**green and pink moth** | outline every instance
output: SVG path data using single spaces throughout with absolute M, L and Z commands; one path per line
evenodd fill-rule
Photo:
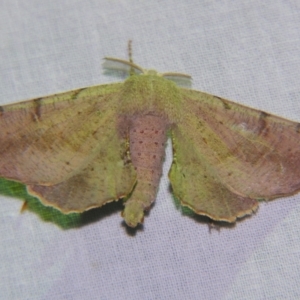
M 124 197 L 124 210 L 122 214 L 127 224 L 133 228 L 143 221 L 144 211 L 149 209 L 155 199 L 161 175 L 167 137 L 171 137 L 173 149 L 173 162 L 169 173 L 169 177 L 175 197 L 198 214 L 207 216 L 214 220 L 232 222 L 238 218 L 250 214 L 258 208 L 258 200 L 267 200 L 290 195 L 300 191 L 300 124 L 225 100 L 216 96 L 180 87 L 165 77 L 177 75 L 172 73 L 159 74 L 152 70 L 146 71 L 129 61 L 108 58 L 107 60 L 122 63 L 131 69 L 130 76 L 125 82 L 89 87 L 0 107 L 0 176 L 26 185 L 28 193 L 39 198 L 43 204 L 57 208 L 64 213 L 82 212 Z

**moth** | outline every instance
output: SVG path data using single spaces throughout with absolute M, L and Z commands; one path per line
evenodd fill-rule
M 258 206 L 258 200 L 267 200 L 294 194 L 300 190 L 300 124 L 202 92 L 180 87 L 166 77 L 187 76 L 170 73 L 160 74 L 152 70 L 145 70 L 132 62 L 107 57 L 110 62 L 120 63 L 130 68 L 130 76 L 124 82 L 89 87 L 0 107 L 0 177 L 26 184 L 28 193 L 37 197 L 44 205 L 55 207 L 64 213 L 81 212 L 124 198 L 124 207 L 122 215 L 128 225 L 134 227 L 143 222 L 144 212 L 149 209 L 155 199 L 161 175 L 166 139 L 171 136 L 173 151 L 173 159 L 169 177 L 175 197 L 198 214 L 207 216 L 213 220 L 231 222 L 256 210 Z

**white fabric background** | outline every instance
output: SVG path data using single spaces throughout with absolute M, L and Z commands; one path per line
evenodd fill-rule
M 193 75 L 193 88 L 211 93 L 294 120 L 300 120 L 300 4 L 298 0 L 200 1 L 167 1 L 50 0 L 0 0 L 0 103 L 4 104 L 116 80 L 103 74 L 101 66 L 103 56 L 127 58 L 127 40 L 132 39 L 135 62 L 146 68 L 154 68 L 160 71 L 177 71 Z M 6 196 L 0 192 L 0 299 L 276 299 L 295 299 L 300 297 L 300 195 L 261 204 L 257 214 L 230 227 L 210 231 L 207 223 L 201 219 L 183 215 L 170 194 L 167 174 L 171 161 L 171 150 L 169 146 L 156 203 L 145 221 L 144 229 L 135 232 L 127 231 L 120 216 L 121 205 L 112 204 L 84 215 L 81 227 L 75 224 L 66 230 L 53 221 L 46 221 L 30 210 L 20 215 L 21 199 Z

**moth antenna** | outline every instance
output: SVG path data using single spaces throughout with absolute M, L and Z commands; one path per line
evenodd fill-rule
M 128 43 L 128 53 L 129 61 L 131 64 L 135 64 L 133 63 L 132 54 L 132 40 L 129 40 Z M 134 68 L 131 65 L 129 73 L 130 77 L 131 76 L 135 74 Z
M 128 43 L 128 55 L 130 63 L 133 63 L 132 54 L 132 40 L 129 40 Z

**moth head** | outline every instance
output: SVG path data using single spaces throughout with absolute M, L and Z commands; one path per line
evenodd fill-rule
M 153 69 L 145 69 L 136 64 L 132 62 L 121 59 L 109 57 L 104 57 L 105 60 L 103 64 L 104 69 L 109 70 L 118 71 L 126 74 L 127 75 L 149 75 L 163 77 L 176 83 L 177 85 L 187 87 L 191 87 L 191 82 L 192 78 L 190 75 L 181 73 L 172 72 L 160 73 Z

